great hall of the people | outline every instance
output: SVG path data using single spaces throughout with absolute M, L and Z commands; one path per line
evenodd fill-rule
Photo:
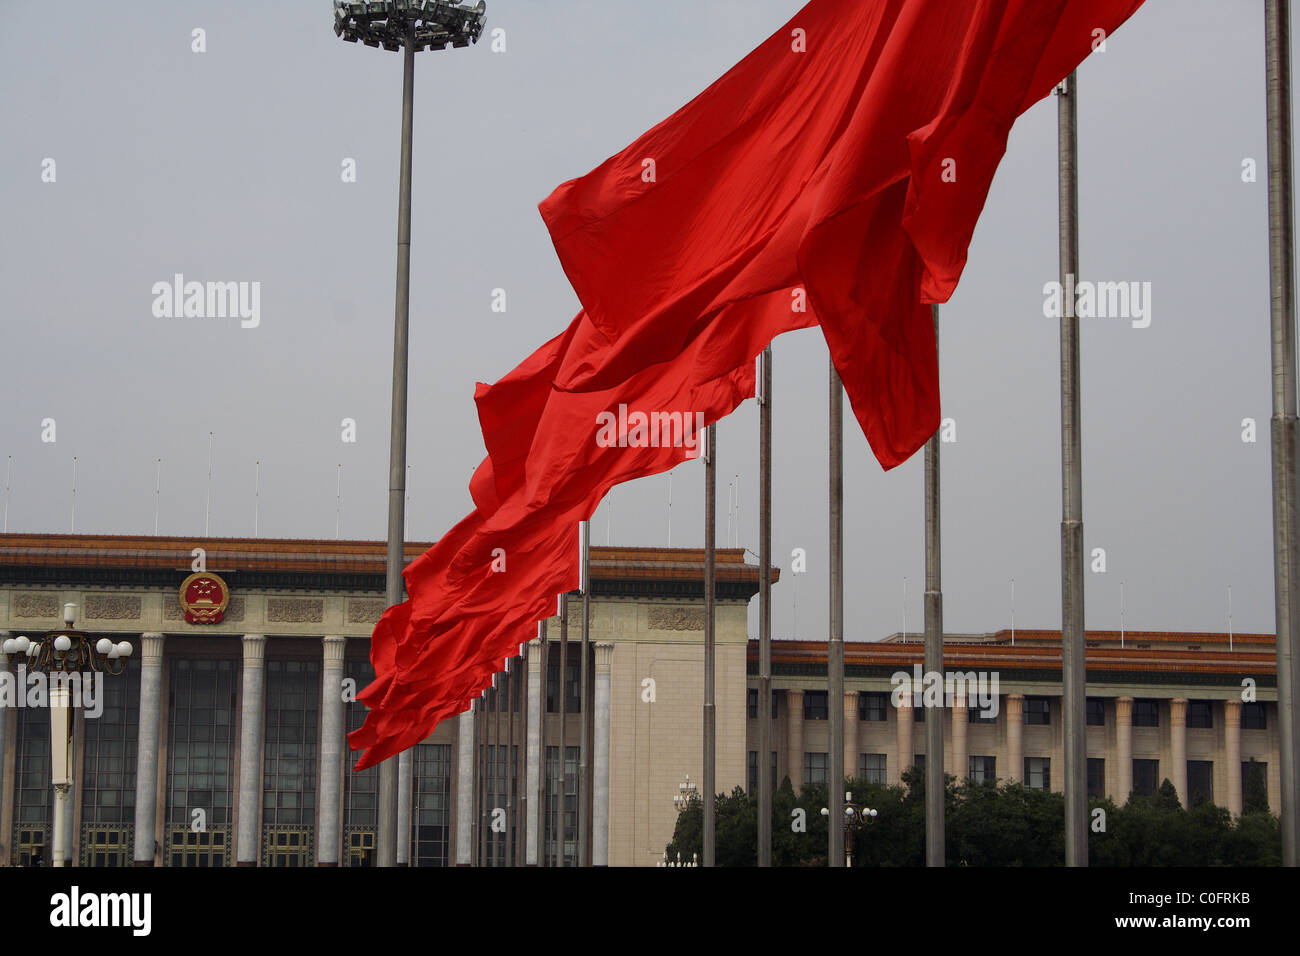
M 74 713 L 71 788 L 63 822 L 68 863 L 92 866 L 356 866 L 371 863 L 377 826 L 378 770 L 354 772 L 344 736 L 365 718 L 353 696 L 370 681 L 369 635 L 384 606 L 384 544 L 380 542 L 0 534 L 0 638 L 38 638 L 64 627 L 65 607 L 74 604 L 76 630 L 134 646 L 122 675 L 105 677 L 101 714 Z M 703 556 L 699 549 L 593 548 L 591 561 L 592 863 L 653 867 L 673 835 L 679 783 L 702 776 Z M 1088 789 L 1120 801 L 1171 780 L 1185 804 L 1207 798 L 1237 814 L 1261 782 L 1273 813 L 1279 806 L 1275 647 L 1272 635 L 1091 631 L 1087 636 Z M 564 771 L 560 773 L 558 626 L 550 621 L 546 672 L 535 640 L 496 693 L 496 708 L 446 721 L 404 761 L 399 779 L 398 860 L 413 866 L 554 865 L 557 848 L 569 865 L 577 856 L 581 599 L 570 595 Z M 826 642 L 775 641 L 773 655 L 774 719 L 769 771 L 795 785 L 827 779 L 830 707 L 844 708 L 846 769 L 876 782 L 898 783 L 907 767 L 925 762 L 924 708 L 891 699 L 895 673 L 912 673 L 924 658 L 919 635 L 849 635 L 844 699 L 826 696 Z M 995 709 L 959 696 L 944 710 L 944 770 L 958 777 L 1020 781 L 1031 788 L 1062 788 L 1063 735 L 1059 631 L 946 635 L 945 670 L 996 677 Z M 716 637 L 717 789 L 755 788 L 758 770 L 758 646 L 747 630 L 760 572 L 738 548 L 718 552 Z M 0 710 L 0 865 L 23 866 L 53 853 L 50 710 L 10 702 Z M 507 808 L 503 827 L 483 829 L 494 808 Z M 195 579 L 195 548 L 201 549 L 207 578 Z M 409 560 L 429 545 L 410 543 Z

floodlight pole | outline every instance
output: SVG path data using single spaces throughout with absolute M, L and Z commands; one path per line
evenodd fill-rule
M 704 588 L 705 624 L 703 707 L 702 713 L 703 733 L 703 804 L 702 865 L 709 868 L 715 865 L 716 841 L 716 716 L 715 693 L 716 543 L 716 425 L 709 425 L 706 430 L 705 457 L 705 521 Z
M 402 119 L 393 374 L 390 449 L 389 502 L 386 565 L 386 604 L 391 607 L 404 600 L 403 566 L 405 527 L 404 511 L 405 497 L 410 262 L 414 47 L 412 29 L 404 46 Z M 398 762 L 390 758 L 380 764 L 377 862 L 380 867 L 396 866 L 398 814 Z M 398 757 L 409 760 L 409 752 Z
M 1072 73 L 1058 86 L 1059 218 L 1059 277 L 1063 290 L 1060 324 L 1062 483 L 1061 562 L 1063 715 L 1064 739 L 1065 865 L 1085 868 L 1088 864 L 1088 846 L 1086 774 L 1086 671 L 1081 446 L 1080 363 L 1079 323 L 1072 294 L 1078 280 L 1079 264 L 1077 140 L 1077 73 Z
M 1297 412 L 1295 330 L 1294 219 L 1292 184 L 1291 100 L 1289 2 L 1266 0 L 1266 56 L 1269 258 L 1272 376 L 1272 461 L 1276 650 L 1279 728 L 1282 864 L 1293 867 L 1300 865 L 1297 828 L 1300 769 L 1296 768 L 1300 736 L 1294 695 L 1300 684 L 1300 656 L 1295 645 L 1300 638 L 1300 596 L 1296 592 L 1300 571 L 1300 551 L 1297 546 Z

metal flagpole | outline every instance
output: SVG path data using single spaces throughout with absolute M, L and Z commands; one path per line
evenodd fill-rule
M 258 537 L 260 524 L 260 459 L 255 462 L 255 514 L 254 537 Z
M 556 803 L 555 850 L 557 867 L 565 866 L 565 806 L 567 795 L 566 727 L 567 719 L 567 689 L 566 685 L 568 641 L 568 594 L 560 595 L 560 625 L 558 697 L 559 724 L 558 771 L 558 797 Z
M 9 455 L 7 461 L 5 488 L 4 516 L 3 523 L 3 531 L 7 533 L 9 502 L 9 495 L 12 466 L 12 456 Z M 155 534 L 157 534 L 157 517 L 155 523 Z
M 1077 73 L 1073 73 L 1058 86 L 1059 209 L 1060 280 L 1063 290 L 1060 324 L 1062 455 L 1061 591 L 1062 599 L 1062 653 L 1065 773 L 1064 777 L 1066 866 L 1088 866 L 1085 699 L 1086 689 L 1084 580 L 1084 544 L 1082 514 L 1082 495 L 1079 331 L 1073 292 L 1078 279 Z
M 833 361 L 829 361 L 829 632 L 827 665 L 828 671 L 828 708 L 830 743 L 827 807 L 829 812 L 828 839 L 828 867 L 845 866 L 844 843 L 844 709 L 843 573 L 843 390 L 840 378 Z
M 498 672 L 493 679 L 493 688 L 491 692 L 493 720 L 493 740 L 488 813 L 491 848 L 490 854 L 491 866 L 497 866 L 497 858 L 501 854 L 504 835 L 496 830 L 494 816 L 502 795 L 501 790 L 501 775 L 508 765 L 502 758 L 502 747 L 501 685 L 504 675 Z
M 760 356 L 761 369 L 759 377 L 760 447 L 760 607 L 760 652 L 758 702 L 759 712 L 757 789 L 758 795 L 758 866 L 771 867 L 773 797 L 770 764 L 772 732 L 771 703 L 772 699 L 771 674 L 771 458 L 772 351 L 770 344 Z
M 705 615 L 702 796 L 703 800 L 703 867 L 715 866 L 716 820 L 715 782 L 716 760 L 715 661 L 715 580 L 716 544 L 716 425 L 710 425 L 706 430 L 705 471 L 705 520 L 704 593 Z
M 937 430 L 926 443 L 924 463 L 925 534 L 924 653 L 927 681 L 944 674 L 943 625 L 943 610 L 941 576 L 940 438 Z M 925 782 L 926 824 L 926 862 L 929 867 L 944 867 L 946 859 L 945 832 L 945 785 L 943 727 L 945 705 L 950 704 L 944 696 L 939 707 L 925 706 L 926 764 Z M 932 305 L 932 314 L 935 330 L 936 351 L 938 347 L 939 308 Z M 964 776 L 963 768 L 953 767 L 959 778 Z
M 389 496 L 386 565 L 386 602 L 389 607 L 400 604 L 404 598 L 403 565 L 404 561 L 408 354 L 413 102 L 413 76 L 415 51 L 413 37 L 409 36 L 404 47 L 402 120 L 394 336 L 394 349 L 390 449 Z M 377 862 L 380 867 L 395 867 L 397 860 L 398 760 L 390 758 L 380 763 L 377 846 Z
M 589 561 L 590 543 L 590 521 L 582 521 L 581 526 L 581 554 L 580 567 L 582 602 L 581 607 L 580 723 L 580 746 L 578 784 L 578 866 L 587 866 L 587 854 L 590 848 L 590 809 L 587 804 L 590 762 L 590 735 L 587 721 L 591 711 L 591 699 L 588 694 L 590 621 L 590 565 Z
M 515 781 L 518 764 L 510 759 L 518 753 L 515 747 L 515 724 L 514 719 L 516 696 L 515 688 L 519 658 L 517 656 L 506 661 L 506 689 L 507 729 L 504 760 L 506 797 L 505 806 L 507 816 L 505 836 L 505 851 L 503 855 L 503 865 L 512 867 L 516 865 L 515 857 L 518 845 L 511 839 L 511 833 L 517 833 L 517 816 Z
M 517 770 L 521 759 L 524 763 L 523 772 L 519 774 L 519 785 L 515 789 L 515 866 L 528 866 L 528 811 L 533 802 L 528 799 L 528 659 L 530 655 L 530 644 L 524 644 L 515 660 L 519 669 L 515 677 L 516 682 L 522 684 L 515 692 L 515 705 L 519 710 L 519 755 L 515 759 L 515 766 Z
M 209 535 L 210 515 L 211 485 L 213 457 L 214 433 L 209 432 L 209 455 L 207 477 L 207 485 L 205 505 L 205 536 Z
M 160 482 L 161 464 L 162 458 L 156 459 L 155 505 L 155 536 L 157 536 L 159 531 Z M 6 502 L 6 531 L 7 529 L 7 500 Z
M 1300 632 L 1300 594 L 1296 594 L 1300 562 L 1296 533 L 1297 507 L 1297 411 L 1295 335 L 1294 219 L 1292 184 L 1291 99 L 1289 2 L 1265 0 L 1270 304 L 1272 375 L 1272 443 L 1276 637 L 1279 727 L 1282 861 L 1285 866 L 1299 866 L 1297 819 L 1300 815 L 1297 759 L 1300 737 L 1294 694 L 1300 685 L 1300 655 L 1297 648 Z
M 549 673 L 548 621 L 544 620 L 539 623 L 539 667 L 540 671 L 539 742 L 539 763 L 537 779 L 537 790 L 532 796 L 534 803 L 534 812 L 537 816 L 538 867 L 546 867 L 547 851 L 545 835 L 546 817 L 547 771 L 547 742 L 548 710 L 547 691 Z
M 75 510 L 76 488 L 77 464 L 77 456 L 73 455 L 72 497 L 71 516 L 70 533 L 75 533 Z M 205 535 L 206 533 L 206 524 L 205 526 Z

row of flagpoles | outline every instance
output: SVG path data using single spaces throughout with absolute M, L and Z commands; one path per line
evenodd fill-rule
M 1295 593 L 1300 567 L 1296 533 L 1297 406 L 1295 360 L 1289 10 L 1288 0 L 1266 0 L 1269 214 L 1273 397 L 1273 471 L 1276 621 L 1283 863 L 1297 866 L 1297 734 L 1294 692 L 1300 681 L 1295 643 L 1300 630 L 1300 604 Z M 1088 865 L 1085 710 L 1086 678 L 1085 653 L 1078 317 L 1067 307 L 1061 318 L 1062 521 L 1061 526 L 1062 664 L 1065 749 L 1066 865 Z M 830 708 L 829 819 L 837 822 L 843 815 L 844 746 L 842 385 L 832 363 L 829 396 L 829 440 L 830 604 L 827 665 Z M 771 696 L 771 457 L 772 357 L 769 345 L 762 353 L 757 391 L 760 408 L 760 643 L 758 719 L 758 865 L 771 865 L 772 787 L 768 764 L 772 735 Z M 704 866 L 715 865 L 716 708 L 714 682 L 716 426 L 709 425 L 705 451 L 705 613 L 703 729 Z M 1073 72 L 1058 87 L 1060 283 L 1078 275 L 1077 78 Z M 943 672 L 943 642 L 938 435 L 925 444 L 925 670 Z M 578 864 L 589 865 L 592 839 L 590 736 L 591 699 L 589 666 L 590 604 L 589 531 L 583 524 L 581 712 L 583 719 L 578 766 Z M 943 708 L 926 708 L 926 861 L 929 866 L 944 865 Z M 482 716 L 485 698 L 499 719 L 495 685 L 475 705 L 479 782 L 479 860 L 485 860 L 488 824 L 484 763 L 488 738 Z M 558 779 L 566 779 L 568 600 L 560 598 Z M 564 865 L 564 782 L 559 783 L 552 860 Z M 842 827 L 828 827 L 828 865 L 844 865 Z M 519 800 L 542 799 L 543 768 L 538 767 L 536 791 L 529 766 L 527 794 L 512 794 L 516 814 Z M 390 605 L 402 600 L 400 574 L 394 582 L 390 564 Z M 549 651 L 544 624 L 541 629 L 542 674 L 546 674 Z M 381 814 L 380 841 L 392 839 Z M 383 790 L 381 778 L 381 809 L 396 796 Z M 408 169 L 403 162 L 403 193 L 409 192 Z M 547 749 L 544 732 L 539 753 L 544 764 Z M 933 308 L 936 339 L 939 317 Z

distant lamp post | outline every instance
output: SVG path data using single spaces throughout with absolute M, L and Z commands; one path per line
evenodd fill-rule
M 670 861 L 667 852 L 665 851 L 661 860 L 657 863 L 657 867 L 662 868 L 666 867 L 670 868 L 675 867 L 698 867 L 698 854 L 692 852 L 692 860 L 689 862 L 683 862 L 681 851 L 677 853 L 675 861 Z
M 52 631 L 43 638 L 33 641 L 25 635 L 3 641 L 2 648 L 17 679 L 15 683 L 19 693 L 26 693 L 26 675 L 32 673 L 44 673 L 48 677 L 51 744 L 51 773 L 55 796 L 53 815 L 53 866 L 64 867 L 66 841 L 65 816 L 67 799 L 72 783 L 72 741 L 71 698 L 72 676 L 77 674 L 78 697 L 82 694 L 82 682 L 102 674 L 121 676 L 133 649 L 129 641 L 115 642 L 106 637 L 96 640 L 89 634 L 75 629 L 76 604 L 67 602 L 64 606 L 64 628 Z
M 673 797 L 674 807 L 680 812 L 686 810 L 690 805 L 693 800 L 699 799 L 698 790 L 697 786 L 690 781 L 689 775 L 686 775 L 683 783 L 679 784 L 679 793 Z
M 877 810 L 852 803 L 852 792 L 846 792 L 842 825 L 845 835 L 846 866 L 851 869 L 855 835 L 858 826 L 877 816 Z M 825 817 L 829 817 L 830 813 L 829 809 L 821 808 L 821 814 Z
M 392 51 L 404 50 L 403 91 L 393 381 L 390 444 L 389 498 L 386 563 L 386 604 L 393 607 L 403 601 L 406 476 L 406 431 L 410 264 L 413 89 L 414 53 L 426 49 L 464 48 L 478 41 L 485 23 L 486 3 L 481 0 L 473 5 L 437 0 L 375 0 L 348 2 L 334 2 L 334 32 L 343 40 Z M 376 863 L 382 867 L 397 865 L 398 763 L 388 759 L 380 764 Z M 409 751 L 397 759 L 404 762 L 410 760 Z

